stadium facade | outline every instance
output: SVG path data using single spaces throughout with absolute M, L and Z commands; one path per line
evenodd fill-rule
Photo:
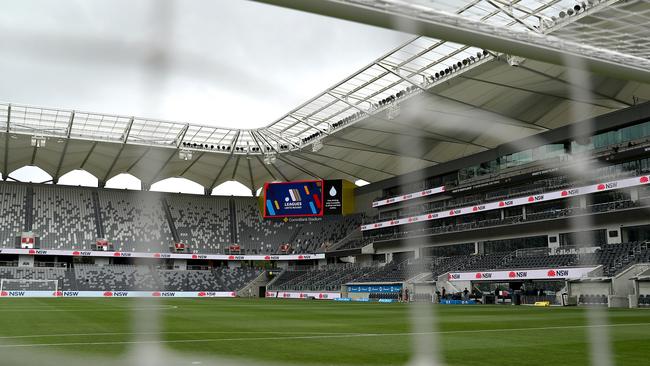
M 354 189 L 355 213 L 311 219 L 278 220 L 261 217 L 259 198 L 204 196 L 9 182 L 0 183 L 2 198 L 1 232 L 2 296 L 265 296 L 295 298 L 396 300 L 407 288 L 414 299 L 430 299 L 437 289 L 457 293 L 465 287 L 488 294 L 497 284 L 529 293 L 531 288 L 544 287 L 546 292 L 533 296 L 560 304 L 564 292 L 574 302 L 642 306 L 648 293 L 646 272 L 650 271 L 650 224 L 645 213 L 650 203 L 650 104 L 646 103 L 544 132 L 457 159 Z M 574 174 L 577 165 L 594 167 L 586 174 Z M 571 222 L 578 216 L 588 223 L 577 230 Z M 593 133 L 587 137 L 581 133 L 584 124 L 589 124 Z

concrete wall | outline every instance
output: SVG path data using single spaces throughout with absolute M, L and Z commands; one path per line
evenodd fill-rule
M 628 295 L 635 294 L 636 289 L 634 287 L 634 282 L 630 279 L 632 278 L 649 269 L 650 269 L 650 264 L 636 264 L 627 269 L 616 276 L 612 281 L 613 294 L 617 296 L 623 296 L 627 297 Z
M 174 259 L 173 266 L 174 269 L 177 270 L 186 270 L 187 268 L 187 260 L 181 259 Z
M 34 267 L 34 256 L 26 255 L 19 255 L 18 266 L 21 267 Z
M 103 266 L 111 264 L 110 263 L 110 259 L 112 258 L 104 257 L 95 257 L 94 259 L 95 265 Z

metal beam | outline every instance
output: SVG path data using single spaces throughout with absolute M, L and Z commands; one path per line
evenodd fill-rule
M 75 111 L 72 111 L 71 114 L 68 125 L 66 135 L 66 140 L 64 146 L 63 151 L 59 159 L 53 180 L 54 181 L 58 181 L 59 176 L 63 161 L 67 153 L 68 146 L 69 144 L 72 126 L 75 114 Z
M 199 156 L 197 158 L 193 159 L 191 163 L 180 173 L 180 176 L 184 176 L 185 173 L 187 173 L 187 171 L 193 167 L 193 165 L 205 155 L 205 152 L 201 152 Z
M 499 124 L 525 128 L 541 131 L 548 131 L 551 129 L 541 126 L 537 125 L 533 123 L 529 123 L 515 119 L 509 116 L 505 115 L 501 113 L 482 108 L 482 106 L 477 106 L 459 99 L 454 98 L 440 94 L 436 94 L 430 93 L 442 99 L 444 99 L 467 106 L 473 108 L 481 110 L 484 113 L 488 113 L 493 114 L 504 119 L 504 120 L 498 118 L 492 121 Z M 456 113 L 446 111 L 434 110 L 426 108 L 428 111 L 445 114 L 456 115 L 463 117 L 467 117 Z
M 249 134 L 257 146 L 259 150 L 261 153 L 265 153 L 265 149 L 263 148 L 262 144 L 259 143 L 258 139 L 255 135 L 255 132 L 257 131 L 251 130 L 250 129 Z
M 4 158 L 3 167 L 3 179 L 6 180 L 9 174 L 8 170 L 9 150 L 9 146 L 10 136 L 9 138 L 10 130 L 11 108 L 11 104 L 9 104 L 7 108 L 7 116 L 5 134 Z
M 464 79 L 487 84 L 516 90 L 529 93 L 556 98 L 573 102 L 588 104 L 605 108 L 610 109 L 614 108 L 612 106 L 608 106 L 598 103 L 593 100 L 588 101 L 575 99 L 570 97 L 554 94 L 544 92 L 515 86 L 482 79 L 472 77 L 462 76 L 458 76 Z M 599 94 L 591 90 L 590 89 L 588 93 Z M 605 97 L 610 100 L 614 100 L 610 97 Z M 621 102 L 615 101 L 619 104 Z M 628 103 L 626 106 L 630 106 Z
M 290 180 L 281 170 L 274 162 L 273 164 L 271 164 L 276 171 L 281 175 L 285 182 L 286 181 L 290 181 Z
M 275 150 L 278 155 L 280 154 L 280 153 L 276 146 L 275 146 L 267 140 L 267 137 L 258 131 L 259 137 L 266 141 L 273 150 Z M 289 180 L 283 172 L 273 163 L 272 164 L 273 168 L 282 176 L 285 181 L 289 181 Z M 269 173 L 274 179 L 274 180 L 278 180 L 277 179 L 273 173 L 267 168 L 265 164 L 262 164 Z M 258 160 L 261 160 L 258 154 Z M 276 154 L 276 158 L 277 160 L 277 156 Z
M 298 123 L 301 123 L 306 125 L 311 128 L 323 133 L 330 134 L 325 130 L 323 130 L 307 121 L 306 118 L 294 115 L 295 114 L 290 114 L 291 117 L 297 120 Z M 295 124 L 290 127 L 283 129 L 283 132 L 292 127 L 296 125 L 296 124 Z M 306 130 L 310 130 L 308 129 L 310 128 L 303 130 L 303 132 Z M 298 134 L 299 136 L 302 132 Z
M 38 148 L 36 145 L 33 147 L 32 158 L 31 156 L 31 161 L 30 165 L 34 165 L 35 164 L 35 160 Z
M 135 166 L 139 164 L 142 159 L 147 155 L 152 148 L 150 147 L 146 148 L 143 153 L 126 169 L 126 172 L 130 174 L 131 170 L 136 167 Z
M 103 179 L 104 183 L 106 181 L 110 175 L 115 165 L 119 159 L 127 143 L 134 120 L 134 117 L 131 117 L 124 130 L 122 140 L 122 144 L 117 154 L 113 160 Z
M 230 146 L 231 146 L 230 156 L 232 156 L 234 154 L 235 148 L 236 146 L 241 133 L 241 130 L 237 130 L 235 136 L 231 142 Z
M 292 145 L 297 148 L 300 148 L 300 145 L 286 138 L 279 135 L 278 135 L 269 129 L 268 128 L 263 130 L 266 133 L 270 134 L 275 137 L 286 142 L 290 145 Z M 262 135 L 261 132 L 260 130 L 260 135 Z
M 187 124 L 179 131 L 179 133 L 176 138 L 176 147 L 179 148 L 183 141 L 188 130 L 190 126 L 191 125 Z
M 425 157 L 415 155 L 408 152 L 397 152 L 393 150 L 388 149 L 351 140 L 342 137 L 336 136 L 330 136 L 328 140 L 338 140 L 354 145 L 358 145 L 362 147 L 368 149 L 365 151 L 370 151 L 382 154 L 397 156 L 408 157 L 432 163 L 440 163 L 440 162 L 423 158 Z M 328 145 L 335 146 L 329 143 L 323 142 L 324 145 Z
M 475 106 L 469 103 L 448 97 L 440 94 L 436 94 L 429 90 L 424 88 L 416 83 L 404 77 L 398 73 L 381 64 L 377 64 L 382 68 L 395 75 L 404 81 L 409 83 L 417 87 L 422 90 L 426 93 L 429 94 L 446 99 L 455 101 L 475 108 L 484 109 L 479 106 Z M 538 126 L 528 123 L 514 119 L 511 117 L 505 116 L 500 113 L 489 111 L 492 113 L 497 114 L 505 118 L 512 119 L 521 124 L 523 124 L 518 127 L 522 127 L 534 129 L 548 130 L 547 128 Z M 497 121 L 497 123 L 509 125 L 512 125 L 512 123 L 508 123 Z M 462 73 L 458 73 L 457 76 L 462 77 Z
M 391 178 L 397 174 L 389 172 L 383 170 L 371 167 L 372 166 L 358 164 L 344 159 L 331 157 L 332 156 L 325 156 L 317 153 L 305 151 L 303 154 L 313 155 L 324 158 L 330 160 L 334 160 L 339 161 L 343 163 L 353 165 L 361 168 L 368 169 L 387 175 Z
M 443 143 L 448 143 L 462 145 L 469 145 L 477 147 L 484 149 L 491 149 L 492 147 L 487 146 L 470 142 L 460 140 L 438 134 L 433 134 L 423 129 L 413 128 L 412 129 L 421 133 L 431 135 L 431 136 L 420 135 L 409 133 L 385 130 L 381 129 L 361 127 L 354 125 L 346 128 L 353 130 L 360 130 L 385 134 L 390 135 L 394 135 L 415 138 L 432 142 Z
M 528 29 L 533 32 L 539 33 L 541 29 L 531 27 L 513 14 L 512 11 L 491 0 L 487 0 L 488 3 L 505 14 L 516 22 L 522 25 Z
M 352 129 L 362 129 L 390 134 L 395 134 L 427 139 L 429 139 L 440 142 L 445 142 L 458 144 L 471 145 L 487 149 L 491 149 L 489 147 L 456 139 L 411 126 L 394 121 L 391 121 L 391 124 L 400 124 L 406 128 L 415 130 L 420 133 L 426 133 L 430 137 L 424 137 L 421 135 L 412 135 L 396 132 L 365 128 L 352 125 L 345 127 Z M 358 106 L 358 104 L 353 104 L 337 95 L 335 93 L 329 92 L 330 95 L 353 108 L 360 111 L 368 116 L 388 123 L 386 119 L 382 118 L 377 115 L 373 115 Z
M 471 44 L 509 54 L 513 53 L 519 56 L 559 64 L 583 65 L 587 69 L 617 77 L 644 82 L 650 82 L 650 61 L 623 54 L 615 54 L 575 42 L 565 40 L 559 42 L 542 34 L 508 28 L 471 19 L 451 16 L 447 13 L 430 8 L 423 9 L 419 4 L 409 4 L 403 1 L 388 8 L 379 3 L 352 3 L 348 1 L 335 1 L 319 0 L 305 1 L 283 0 L 256 0 L 256 1 L 381 27 L 401 31 L 405 29 L 417 30 L 419 34 L 462 44 Z
M 380 67 L 390 73 L 396 76 L 402 80 L 420 89 L 424 91 L 427 90 L 417 83 L 416 83 L 411 80 L 406 78 L 397 72 L 398 71 L 391 70 L 391 68 L 386 66 L 381 61 L 376 64 L 376 65 Z
M 252 196 L 255 197 L 257 196 L 254 188 L 255 186 L 252 170 L 250 158 L 247 158 L 248 169 L 250 181 L 250 187 Z
M 218 181 L 224 170 L 228 164 L 228 163 L 233 159 L 229 158 L 224 162 L 224 164 L 220 169 L 218 172 L 217 176 L 214 179 L 208 188 L 211 192 L 215 187 L 215 185 L 217 181 Z
M 325 163 L 320 162 L 304 156 L 298 153 L 293 153 L 295 154 L 290 155 L 308 162 L 324 166 L 336 171 L 338 171 L 345 174 L 346 175 L 356 179 L 363 179 L 363 178 L 357 175 L 338 168 Z
M 238 167 L 240 160 L 241 156 L 237 156 L 236 159 L 231 178 L 231 180 L 235 180 L 236 173 L 238 169 Z
M 131 129 L 134 122 L 134 117 L 131 117 L 125 128 L 125 132 L 124 130 L 123 135 L 122 141 L 124 145 L 127 142 L 130 135 Z
M 216 183 L 222 174 L 224 169 L 232 159 L 234 152 L 236 143 L 239 137 L 241 131 L 237 130 L 236 135 L 231 142 L 231 147 L 228 159 L 224 162 L 224 164 L 219 171 L 217 175 L 208 188 L 212 191 L 215 187 L 214 187 Z
M 84 170 L 86 164 L 89 158 L 93 152 L 98 143 L 96 140 L 92 145 L 82 162 L 79 168 L 80 169 Z
M 320 98 L 322 94 L 316 96 L 311 98 L 277 120 L 268 125 L 266 128 L 268 128 L 282 121 L 286 118 L 292 113 L 296 112 L 301 109 Z M 376 62 L 398 51 L 404 47 L 410 44 L 414 41 L 421 37 L 416 35 L 415 37 L 389 51 L 374 61 L 369 64 L 365 67 L 363 69 L 370 67 Z M 355 72 L 332 86 L 327 90 L 331 90 L 336 88 L 352 79 L 358 75 L 358 72 Z
M 289 159 L 285 157 L 278 156 L 277 159 L 280 160 L 285 163 L 302 172 L 314 178 L 321 179 L 322 179 L 319 175 L 309 171 L 293 162 Z
M 277 178 L 272 172 L 266 165 L 260 157 L 259 155 L 254 156 L 256 157 L 259 163 L 267 172 L 272 178 L 274 180 L 278 180 Z
M 174 149 L 174 150 L 166 160 L 161 166 L 153 177 L 149 182 L 149 186 L 154 183 L 156 182 L 156 180 L 168 165 L 173 158 L 178 153 L 177 149 Z
M 609 96 L 599 92 L 592 90 L 587 89 L 583 86 L 561 78 L 546 73 L 527 66 L 524 64 L 518 66 L 519 69 L 522 69 L 538 75 L 543 76 L 550 79 L 570 86 L 574 88 L 582 89 L 599 96 L 607 99 L 615 101 L 623 105 L 628 106 L 632 106 L 633 104 L 624 101 L 615 97 Z

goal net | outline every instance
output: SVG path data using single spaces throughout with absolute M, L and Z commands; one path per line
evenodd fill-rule
M 20 279 L 0 279 L 0 292 L 3 291 L 47 291 L 58 292 L 58 280 L 42 280 Z

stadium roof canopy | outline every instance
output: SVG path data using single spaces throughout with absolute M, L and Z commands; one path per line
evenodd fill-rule
M 73 169 L 85 169 L 103 182 L 125 171 L 139 178 L 147 185 L 169 177 L 183 176 L 210 189 L 227 180 L 237 180 L 254 190 L 266 181 L 317 178 L 361 179 L 372 182 L 498 146 L 503 143 L 633 105 L 640 100 L 650 99 L 650 35 L 647 25 L 650 20 L 650 3 L 644 2 L 528 0 L 506 2 L 502 0 L 446 1 L 316 1 L 290 3 L 311 4 L 314 12 L 336 16 L 344 8 L 344 18 L 358 15 L 351 8 L 361 9 L 369 23 L 377 25 L 381 17 L 368 17 L 368 13 L 407 18 L 426 34 L 439 30 L 443 37 L 416 36 L 265 127 L 247 130 L 116 115 L 0 103 L 0 120 L 6 123 L 0 143 L 1 170 L 3 175 L 25 165 L 38 165 L 56 179 Z M 487 35 L 500 35 L 503 43 L 475 36 L 477 47 L 457 42 L 463 32 L 450 34 L 425 24 L 458 26 L 459 18 Z M 593 70 L 586 74 L 571 69 L 549 56 L 556 52 L 564 54 L 568 64 Z M 287 5 L 281 0 L 263 1 Z M 520 55 L 541 55 L 534 59 Z

